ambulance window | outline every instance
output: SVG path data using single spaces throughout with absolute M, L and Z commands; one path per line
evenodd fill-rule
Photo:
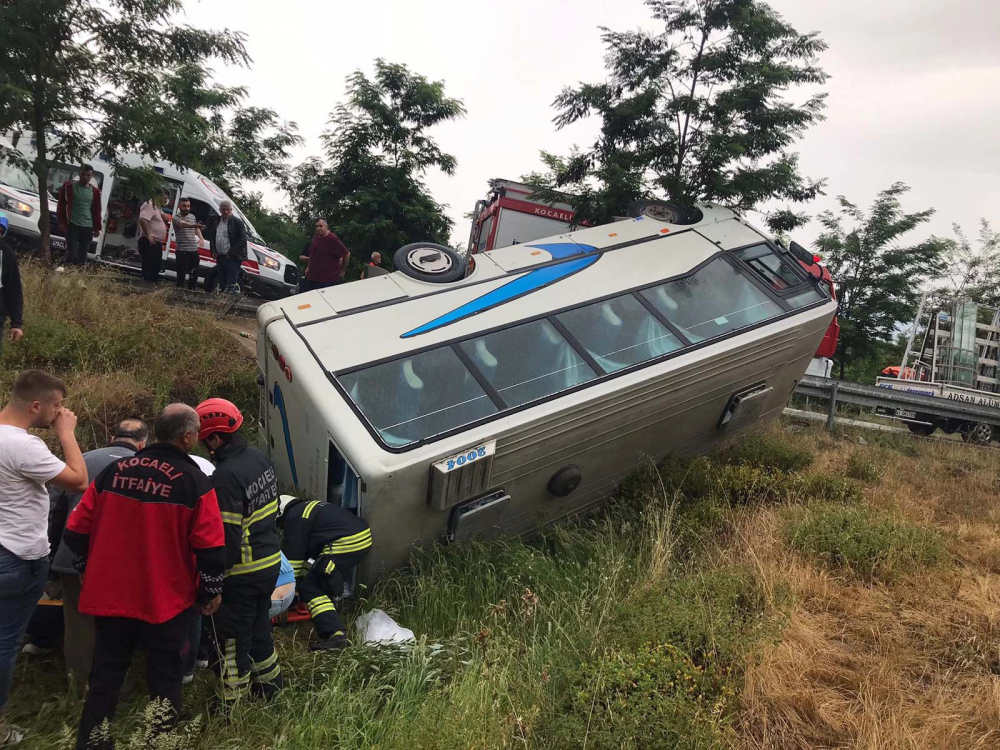
M 191 206 L 191 211 L 197 220 L 207 225 L 218 216 L 217 212 L 207 203 L 198 199 L 185 196 L 190 200 Z
M 682 342 L 662 324 L 631 294 L 558 314 L 557 318 L 607 372 L 612 372 L 662 355 L 682 347 Z
M 450 347 L 444 347 L 370 367 L 359 371 L 339 376 L 340 382 L 365 417 L 389 446 L 402 446 L 472 422 L 497 412 L 496 406 Z
M 692 342 L 702 341 L 782 314 L 782 308 L 749 280 L 736 268 L 721 258 L 710 263 L 689 277 L 644 290 L 639 293 L 652 304 Z
M 518 406 L 567 389 L 597 377 L 594 371 L 547 320 L 539 320 L 497 332 L 459 344 L 498 393 L 507 406 Z

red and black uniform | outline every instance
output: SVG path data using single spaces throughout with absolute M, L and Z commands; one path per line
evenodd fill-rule
M 368 553 L 372 546 L 372 537 L 370 529 L 364 520 L 347 510 L 324 502 L 296 499 L 286 506 L 280 518 L 284 536 L 283 552 L 295 571 L 297 592 L 301 600 L 307 603 L 318 637 L 322 639 L 344 634 L 345 627 L 332 601 L 342 596 L 345 579 L 353 569 Z
M 155 444 L 134 455 L 115 461 L 96 477 L 70 516 L 62 539 L 76 557 L 75 565 L 84 571 L 78 611 L 95 616 L 96 648 L 89 689 L 76 745 L 87 749 L 92 730 L 114 715 L 119 692 L 137 645 L 148 651 L 147 669 L 150 697 L 167 699 L 179 713 L 191 609 L 196 602 L 206 604 L 222 592 L 225 557 L 223 526 L 214 488 L 187 454 L 170 444 Z
M 218 497 L 225 532 L 226 550 L 226 568 L 222 605 L 214 617 L 218 654 L 218 669 L 223 681 L 224 699 L 229 701 L 251 688 L 267 697 L 272 696 L 283 684 L 272 639 L 269 610 L 280 567 L 280 544 L 276 524 L 278 509 L 278 486 L 274 465 L 262 451 L 248 445 L 242 436 L 234 434 L 215 452 L 216 470 L 211 479 Z

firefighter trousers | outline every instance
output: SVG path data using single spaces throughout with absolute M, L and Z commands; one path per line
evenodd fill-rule
M 272 639 L 269 612 L 278 569 L 276 565 L 274 575 L 254 582 L 233 581 L 227 577 L 223 590 L 221 605 L 209 624 L 209 631 L 214 644 L 214 668 L 222 683 L 223 700 L 228 703 L 248 693 L 270 699 L 282 686 L 282 677 Z
M 346 629 L 336 609 L 334 601 L 342 597 L 345 579 L 349 578 L 351 572 L 368 553 L 370 546 L 362 550 L 339 554 L 332 553 L 327 547 L 305 575 L 297 581 L 297 592 L 300 600 L 306 603 L 317 634 L 320 639 L 326 639 L 338 633 L 344 634 Z

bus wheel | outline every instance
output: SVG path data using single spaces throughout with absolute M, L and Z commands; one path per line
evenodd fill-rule
M 913 422 L 905 422 L 906 426 L 912 434 L 926 437 L 932 435 L 936 428 L 935 425 Z
M 993 435 L 993 430 L 992 426 L 986 423 L 966 423 L 961 430 L 962 439 L 966 442 L 975 445 L 985 446 L 991 443 Z
M 683 225 L 694 224 L 702 220 L 703 216 L 702 212 L 696 207 L 683 207 L 669 202 L 656 200 L 639 200 L 630 204 L 628 208 L 628 215 L 632 217 L 645 217 L 670 224 Z
M 394 264 L 397 270 L 414 279 L 435 283 L 448 283 L 462 279 L 465 274 L 465 259 L 451 248 L 438 244 L 426 242 L 418 242 L 403 246 L 394 254 Z

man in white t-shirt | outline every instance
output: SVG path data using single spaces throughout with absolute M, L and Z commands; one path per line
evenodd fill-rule
M 87 470 L 74 434 L 77 421 L 75 414 L 61 405 L 67 390 L 59 379 L 39 369 L 21 372 L 14 383 L 10 400 L 0 412 L 0 747 L 18 743 L 24 735 L 4 723 L 3 716 L 10 690 L 16 657 L 24 632 L 47 580 L 49 545 L 47 534 L 49 497 L 44 483 L 49 482 L 74 492 L 83 492 L 88 486 Z M 42 440 L 26 430 L 52 428 L 62 446 L 65 462 L 54 456 Z

